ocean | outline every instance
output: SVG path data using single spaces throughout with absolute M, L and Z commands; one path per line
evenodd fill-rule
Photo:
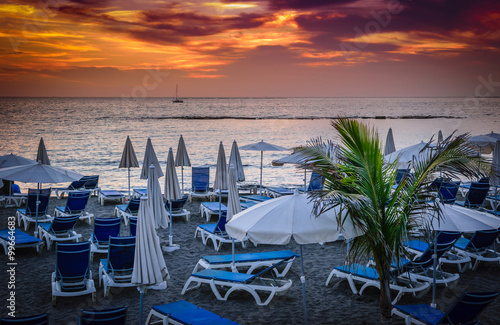
M 183 135 L 192 166 L 211 166 L 211 182 L 213 182 L 219 142 L 223 142 L 228 159 L 233 139 L 241 146 L 263 140 L 267 142 L 289 148 L 305 144 L 307 140 L 318 137 L 335 140 L 336 136 L 331 124 L 332 119 L 338 117 L 349 117 L 359 119 L 377 129 L 383 142 L 391 126 L 397 150 L 428 139 L 440 130 L 447 136 L 456 130 L 460 133 L 468 132 L 474 135 L 500 131 L 500 98 L 253 98 L 184 98 L 184 103 L 173 103 L 169 98 L 0 98 L 0 123 L 2 134 L 0 144 L 0 155 L 12 153 L 35 160 L 39 138 L 43 136 L 51 163 L 56 166 L 72 169 L 84 175 L 100 175 L 100 188 L 123 190 L 127 188 L 127 170 L 118 167 L 126 137 L 130 136 L 141 167 L 148 136 L 150 137 L 163 169 L 170 146 L 176 153 L 179 136 Z M 303 182 L 303 173 L 290 164 L 280 167 L 271 165 L 271 161 L 284 156 L 290 152 L 264 152 L 263 185 L 300 186 Z M 245 167 L 246 183 L 258 183 L 260 175 L 260 152 L 239 150 Z M 146 187 L 146 180 L 139 179 L 140 168 L 131 169 L 131 187 Z M 184 187 L 189 188 L 191 184 L 190 168 L 184 168 Z M 48 184 L 44 186 L 60 187 L 68 184 Z M 20 184 L 23 190 L 34 184 Z M 177 171 L 181 182 L 181 167 Z

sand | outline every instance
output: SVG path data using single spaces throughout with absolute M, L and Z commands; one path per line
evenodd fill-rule
M 217 301 L 208 285 L 181 295 L 182 288 L 201 255 L 231 254 L 231 244 L 224 245 L 219 252 L 215 252 L 212 245 L 207 246 L 203 245 L 201 239 L 194 239 L 196 225 L 207 222 L 199 216 L 199 200 L 186 205 L 191 212 L 191 219 L 188 223 L 181 219 L 175 219 L 173 228 L 174 242 L 180 245 L 180 249 L 172 253 L 163 253 L 171 277 L 166 290 L 156 291 L 150 289 L 144 297 L 143 322 L 152 306 L 182 300 L 186 300 L 203 308 L 242 324 L 303 324 L 303 314 L 301 284 L 299 279 L 300 271 L 300 262 L 296 260 L 286 278 L 294 280 L 291 288 L 282 296 L 275 297 L 268 306 L 258 306 L 248 292 L 232 293 L 228 301 Z M 51 274 L 54 270 L 55 260 L 54 248 L 49 252 L 45 247 L 39 256 L 33 248 L 16 250 L 17 271 L 16 278 L 16 316 L 49 312 L 50 324 L 77 324 L 81 308 L 91 307 L 98 308 L 106 308 L 124 306 L 128 307 L 127 324 L 137 324 L 139 320 L 139 292 L 134 288 L 112 288 L 109 298 L 103 298 L 103 288 L 98 286 L 98 261 L 101 256 L 97 254 L 91 266 L 94 280 L 97 286 L 97 303 L 93 304 L 89 295 L 77 297 L 59 297 L 56 308 L 51 306 Z M 346 281 L 338 282 L 325 287 L 325 282 L 333 266 L 342 265 L 344 257 L 344 247 L 340 241 L 323 245 L 305 245 L 303 251 L 306 273 L 307 299 L 309 319 L 309 324 L 379 324 L 378 290 L 374 288 L 368 289 L 360 296 L 352 293 Z M 440 309 L 446 309 L 462 291 L 483 291 L 500 290 L 500 265 L 496 263 L 481 263 L 476 271 L 468 270 L 462 274 L 457 286 L 453 288 L 437 287 L 437 302 Z M 236 252 L 257 252 L 287 249 L 299 252 L 299 246 L 293 242 L 285 246 L 260 245 L 255 248 L 251 243 L 244 250 L 240 245 L 236 246 Z M 497 324 L 500 316 L 500 299 L 496 299 L 482 314 L 480 318 L 484 324 Z M 91 197 L 87 210 L 99 217 L 113 216 L 114 204 L 110 202 L 104 206 L 98 205 L 96 197 Z M 2 303 L 2 316 L 6 316 L 7 283 L 6 268 L 7 258 L 1 254 L 2 275 L 0 282 L 0 292 Z M 431 292 L 419 299 L 405 294 L 398 304 L 431 303 Z M 0 208 L 0 229 L 6 228 L 7 217 L 15 214 L 15 208 Z M 79 221 L 75 229 L 87 240 L 92 230 L 91 225 Z M 49 212 L 53 213 L 54 206 L 64 206 L 66 199 L 51 197 Z M 169 229 L 163 229 L 158 233 L 163 240 L 167 240 Z M 122 224 L 121 235 L 128 235 L 129 228 Z M 446 271 L 457 272 L 456 268 L 444 267 Z M 395 324 L 403 324 L 400 318 L 395 318 Z M 27 233 L 33 234 L 33 224 Z M 216 221 L 214 216 L 212 222 Z

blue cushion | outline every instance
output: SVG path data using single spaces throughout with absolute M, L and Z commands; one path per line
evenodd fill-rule
M 465 250 L 470 241 L 471 240 L 462 237 L 457 240 L 454 245 L 455 247 L 460 249 Z
M 201 202 L 201 206 L 202 205 L 208 209 L 213 212 L 219 212 L 219 203 L 217 202 Z M 224 212 L 227 211 L 227 206 L 223 204 L 220 204 L 220 211 Z
M 204 325 L 227 325 L 238 324 L 197 306 L 183 300 L 167 304 L 154 306 L 151 308 L 160 313 L 174 320 L 183 324 Z
M 244 283 L 250 279 L 255 277 L 255 275 L 251 274 L 231 272 L 218 270 L 206 269 L 199 272 L 191 274 L 193 276 L 208 279 L 215 279 L 224 281 L 233 282 Z
M 422 252 L 426 251 L 427 250 L 429 246 L 428 243 L 425 242 L 420 240 L 411 240 L 403 242 L 403 245 L 415 250 Z
M 414 316 L 414 318 L 424 321 L 429 324 L 438 324 L 445 314 L 442 312 L 425 304 L 418 304 L 416 305 L 395 305 L 394 307 L 402 311 L 407 314 Z
M 15 229 L 14 234 L 14 240 L 16 245 L 27 244 L 34 244 L 42 241 L 42 240 L 27 234 L 23 232 L 18 229 Z M 8 229 L 2 229 L 4 230 L 0 230 L 0 238 L 5 239 L 3 240 L 9 241 L 10 234 Z
M 334 268 L 336 269 L 343 272 L 370 279 L 377 280 L 379 279 L 378 272 L 373 268 L 358 264 L 354 263 L 353 264 L 340 266 Z
M 278 251 L 257 253 L 235 254 L 235 262 L 247 262 L 262 261 L 280 259 L 288 259 L 295 256 L 298 257 L 299 255 L 289 250 L 284 250 L 282 251 Z M 228 255 L 221 255 L 203 256 L 201 257 L 211 264 L 220 264 L 232 262 L 232 255 L 230 254 Z

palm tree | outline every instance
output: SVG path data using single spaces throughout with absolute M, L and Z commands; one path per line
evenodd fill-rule
M 320 139 L 312 140 L 305 146 L 296 148 L 307 157 L 306 164 L 313 167 L 324 179 L 324 190 L 310 194 L 315 203 L 316 213 L 321 213 L 338 206 L 340 211 L 337 217 L 340 226 L 346 221 L 341 212 L 346 212 L 355 227 L 361 235 L 353 239 L 346 258 L 348 263 L 365 261 L 369 257 L 373 258 L 380 280 L 380 304 L 382 325 L 392 323 L 391 312 L 392 307 L 389 286 L 391 274 L 391 262 L 404 255 L 402 242 L 407 240 L 408 231 L 416 225 L 416 217 L 424 209 L 440 209 L 437 205 L 429 203 L 431 180 L 438 170 L 443 177 L 453 177 L 460 174 L 471 179 L 484 174 L 479 167 L 487 168 L 487 164 L 478 157 L 473 150 L 466 146 L 467 135 L 451 136 L 430 149 L 432 140 L 428 143 L 427 150 L 423 150 L 413 162 L 412 166 L 414 170 L 413 176 L 404 178 L 397 187 L 393 188 L 397 174 L 398 160 L 390 164 L 385 163 L 381 143 L 376 130 L 356 121 L 347 119 L 339 119 L 331 123 L 340 136 L 340 147 L 336 152 L 335 156 L 321 149 L 325 147 Z

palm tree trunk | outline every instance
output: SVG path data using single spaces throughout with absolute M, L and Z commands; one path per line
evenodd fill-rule
M 381 312 L 381 324 L 392 324 L 392 317 L 391 313 L 392 309 L 391 297 L 390 295 L 389 278 L 384 276 L 383 280 L 381 277 L 380 284 L 381 284 L 380 291 L 380 300 L 379 304 Z

